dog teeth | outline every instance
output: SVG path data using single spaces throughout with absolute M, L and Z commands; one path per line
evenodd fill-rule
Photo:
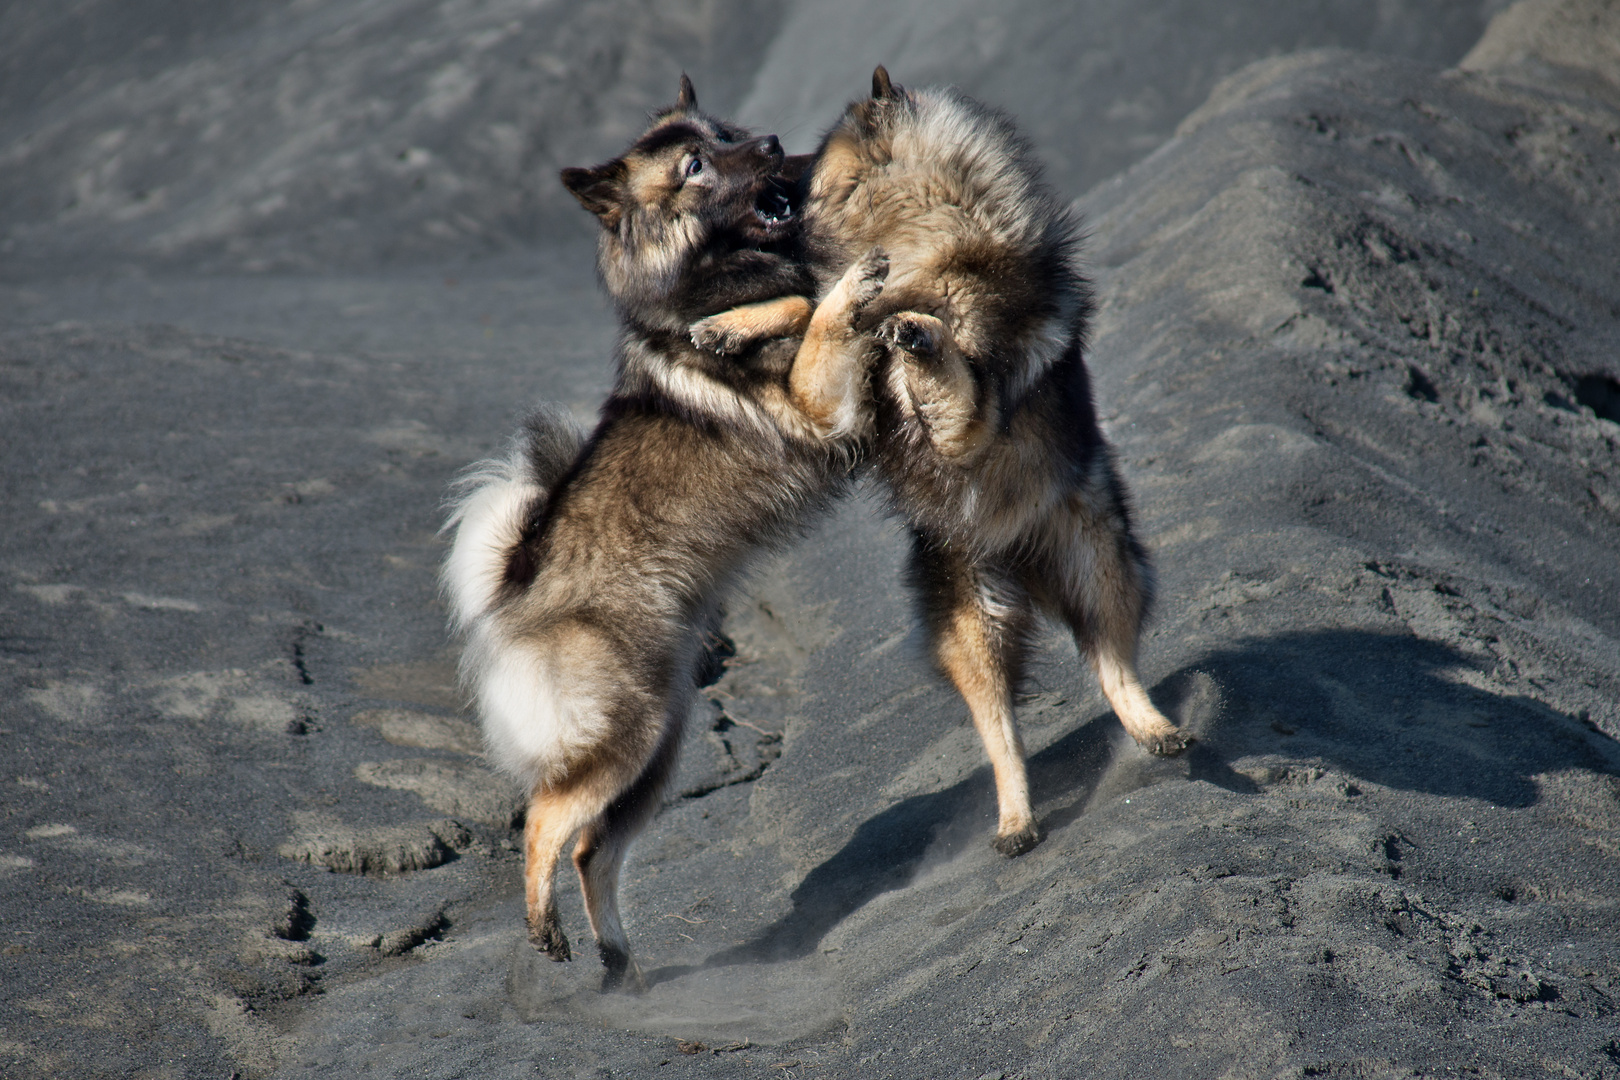
M 760 220 L 772 224 L 778 223 L 791 219 L 792 215 L 792 209 L 789 200 L 779 192 L 772 192 L 762 200 L 762 205 L 757 206 L 755 211 Z

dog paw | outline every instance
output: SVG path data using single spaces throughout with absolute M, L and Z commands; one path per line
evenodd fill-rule
M 874 246 L 850 267 L 845 276 L 850 284 L 850 309 L 852 314 L 857 313 L 873 302 L 883 291 L 890 268 L 888 256 L 882 247 Z
M 535 948 L 557 962 L 564 962 L 572 960 L 572 953 L 566 936 L 554 919 L 549 919 L 537 926 L 531 922 L 529 929 L 529 941 Z
M 1179 755 L 1196 740 L 1196 736 L 1186 730 L 1173 728 L 1167 731 L 1149 735 L 1141 744 L 1146 751 L 1154 756 L 1171 757 Z
M 648 987 L 644 974 L 632 956 L 624 951 L 608 946 L 599 944 L 599 951 L 605 968 L 601 990 L 603 994 L 616 992 L 637 995 L 645 993 Z
M 877 334 L 883 340 L 917 358 L 925 360 L 937 357 L 941 344 L 938 332 L 939 321 L 932 317 L 910 312 L 901 312 L 890 316 L 878 327 Z
M 690 339 L 696 348 L 721 355 L 730 355 L 740 352 L 747 344 L 746 338 L 734 328 L 726 325 L 724 313 L 720 315 L 710 316 L 693 323 L 689 329 Z
M 1037 826 L 1031 824 L 1013 833 L 997 836 L 992 842 L 992 846 L 1001 854 L 1010 858 L 1019 856 L 1031 850 L 1041 842 L 1042 836 Z

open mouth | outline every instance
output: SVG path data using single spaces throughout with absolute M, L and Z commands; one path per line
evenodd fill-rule
M 762 187 L 754 203 L 753 212 L 756 223 L 768 235 L 774 235 L 786 230 L 795 222 L 797 215 L 792 199 L 793 186 L 789 181 L 779 178 L 771 178 Z

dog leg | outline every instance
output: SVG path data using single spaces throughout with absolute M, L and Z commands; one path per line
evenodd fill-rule
M 859 436 L 867 419 L 863 407 L 865 396 L 867 338 L 856 328 L 859 314 L 882 293 L 889 267 L 887 256 L 880 248 L 874 248 L 850 266 L 813 313 L 788 379 L 793 403 L 823 438 Z
M 1181 753 L 1195 738 L 1190 733 L 1177 728 L 1153 705 L 1139 679 L 1134 662 L 1134 639 L 1127 643 L 1117 639 L 1099 641 L 1090 653 L 1102 689 L 1124 728 L 1139 745 L 1155 756 L 1174 756 Z
M 634 957 L 619 913 L 617 890 L 622 864 L 630 844 L 657 812 L 665 785 L 675 769 L 682 726 L 678 720 L 667 717 L 659 745 L 640 776 L 582 831 L 572 857 L 580 879 L 586 910 L 604 967 L 603 993 L 620 989 L 639 994 L 647 989 L 645 978 Z
M 1030 618 L 1028 598 L 997 586 L 993 578 L 945 546 L 919 538 L 914 550 L 913 577 L 922 594 L 933 653 L 937 662 L 965 700 L 991 762 L 997 789 L 998 827 L 993 846 L 1009 858 L 1027 852 L 1040 842 L 1041 835 L 1033 813 L 1022 743 L 1016 723 L 1012 691 L 1024 650 L 1024 630 Z
M 904 384 L 893 388 L 903 401 L 908 401 L 937 452 L 960 465 L 967 466 L 989 445 L 994 433 L 993 425 L 985 420 L 980 388 L 967 361 L 953 339 L 948 326 L 937 317 L 910 311 L 893 314 L 878 327 L 878 337 L 890 344 L 900 360 L 893 372 Z
M 800 337 L 805 333 L 813 313 L 813 305 L 808 298 L 801 296 L 788 296 L 737 307 L 697 321 L 690 326 L 690 338 L 697 348 L 723 355 L 733 355 L 760 341 L 781 337 Z
M 990 759 L 996 783 L 998 810 L 998 829 L 992 845 L 1003 855 L 1011 857 L 1023 854 L 1038 844 L 1041 837 L 1032 809 L 1023 748 L 1016 723 L 1011 690 L 989 644 L 977 612 L 963 612 L 944 632 L 935 646 L 938 660 L 968 705 L 974 723 Z
M 1154 706 L 1141 683 L 1136 670 L 1136 652 L 1149 592 L 1148 569 L 1144 557 L 1132 538 L 1116 479 L 1106 461 L 1100 461 L 1085 492 L 1069 497 L 1067 518 L 1058 529 L 1090 551 L 1072 550 L 1051 579 L 1065 587 L 1061 604 L 1081 650 L 1091 661 L 1104 694 L 1127 733 L 1150 754 L 1172 757 L 1185 749 L 1194 736 L 1178 728 Z
M 525 893 L 529 941 L 556 962 L 572 960 L 571 948 L 559 922 L 555 893 L 555 868 L 565 843 L 601 811 L 591 784 L 573 784 L 560 789 L 538 790 L 532 795 L 526 813 L 524 842 L 525 852 Z

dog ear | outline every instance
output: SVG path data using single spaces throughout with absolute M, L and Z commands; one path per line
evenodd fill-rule
M 606 228 L 616 228 L 622 215 L 623 207 L 624 185 L 629 170 L 621 159 L 593 168 L 566 168 L 561 171 L 562 182 L 581 204 L 586 209 L 598 217 Z
M 887 100 L 896 96 L 889 74 L 884 66 L 880 64 L 874 70 L 872 78 L 872 98 L 876 100 Z
M 692 82 L 687 75 L 683 72 L 680 79 L 680 86 L 675 105 L 676 109 L 684 111 L 692 111 L 697 109 L 697 100 Z

